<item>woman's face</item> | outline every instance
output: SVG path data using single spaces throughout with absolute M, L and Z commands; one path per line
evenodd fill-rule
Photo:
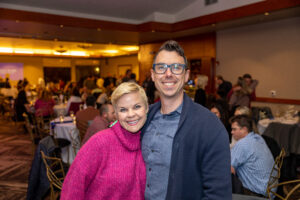
M 218 118 L 221 118 L 221 115 L 218 109 L 214 107 L 212 109 L 211 107 L 211 112 L 215 114 Z
M 148 107 L 146 107 L 145 103 L 142 98 L 138 92 L 134 92 L 132 93 L 126 94 L 124 95 L 117 101 L 116 106 L 116 115 L 122 127 L 128 131 L 132 133 L 135 133 L 139 131 L 143 126 L 145 122 L 147 117 Z

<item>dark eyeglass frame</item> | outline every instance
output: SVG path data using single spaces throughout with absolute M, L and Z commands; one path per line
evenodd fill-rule
M 173 63 L 169 65 L 165 63 L 155 63 L 157 64 L 153 64 L 153 69 L 156 74 L 164 74 L 166 72 L 169 67 L 170 69 L 170 70 L 173 74 L 177 75 L 181 75 L 187 67 L 187 65 L 186 64 L 174 63 Z M 181 73 L 175 73 L 173 72 L 174 68 L 176 65 L 179 66 L 183 67 L 183 69 Z M 157 65 L 163 65 L 164 69 L 164 71 L 160 73 L 159 73 L 155 70 L 155 66 Z

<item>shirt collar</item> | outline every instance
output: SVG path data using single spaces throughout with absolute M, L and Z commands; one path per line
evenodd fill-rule
M 164 115 L 171 116 L 172 115 L 176 115 L 176 114 L 180 115 L 182 111 L 183 103 L 182 103 L 176 108 L 177 109 L 167 114 L 162 114 L 160 110 L 159 109 L 159 114 Z

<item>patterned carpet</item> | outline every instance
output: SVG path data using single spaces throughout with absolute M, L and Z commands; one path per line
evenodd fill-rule
M 0 151 L 0 200 L 19 200 L 26 199 L 26 195 L 28 178 L 30 168 L 33 157 L 33 153 L 32 144 L 30 139 L 29 134 L 24 133 L 22 126 L 18 126 L 13 122 L 0 118 L 0 142 L 1 146 Z

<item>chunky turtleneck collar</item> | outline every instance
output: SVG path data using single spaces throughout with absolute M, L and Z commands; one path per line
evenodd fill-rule
M 141 148 L 140 139 L 140 131 L 136 133 L 132 133 L 123 128 L 118 121 L 118 122 L 111 127 L 112 129 L 116 134 L 122 145 L 127 149 L 131 151 L 135 151 L 140 149 Z

